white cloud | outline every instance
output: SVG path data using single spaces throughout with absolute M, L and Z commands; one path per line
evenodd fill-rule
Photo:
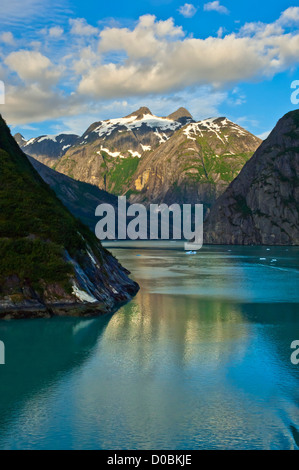
M 4 33 L 0 34 L 0 42 L 2 42 L 8 45 L 14 45 L 15 43 L 14 37 L 12 33 L 10 32 L 2 32 Z
M 64 34 L 64 30 L 60 26 L 56 26 L 49 29 L 49 34 L 50 38 L 59 38 Z
M 79 18 L 75 19 L 70 19 L 69 22 L 71 26 L 71 34 L 78 36 L 94 36 L 98 34 L 98 29 L 88 24 L 86 20 L 83 18 Z
M 185 37 L 181 38 L 182 30 L 174 25 L 173 20 L 166 22 L 157 22 L 154 16 L 147 15 L 142 18 L 133 30 L 126 28 L 106 28 L 101 32 L 98 50 L 100 54 L 89 63 L 89 67 L 82 71 L 82 76 L 78 92 L 99 98 L 117 98 L 150 94 L 160 94 L 183 89 L 189 86 L 212 84 L 216 87 L 226 86 L 243 80 L 247 81 L 270 77 L 298 62 L 299 38 L 298 32 L 287 34 L 275 24 L 268 25 L 258 24 L 242 29 L 240 34 L 230 34 L 223 37 L 211 37 L 204 39 Z M 110 59 L 116 52 L 122 52 L 116 62 Z
M 194 16 L 196 14 L 197 10 L 197 8 L 192 4 L 186 3 L 178 9 L 179 13 L 185 17 L 186 18 L 190 18 Z
M 299 23 L 299 7 L 291 7 L 287 9 L 281 14 L 281 16 L 277 22 L 283 25 L 287 25 Z
M 247 24 L 237 33 L 225 35 L 225 30 L 220 28 L 216 36 L 202 39 L 185 35 L 181 26 L 177 26 L 172 18 L 160 22 L 152 15 L 143 15 L 132 28 L 113 25 L 99 31 L 84 20 L 73 20 L 70 31 L 63 32 L 58 29 L 51 36 L 48 29 L 46 44 L 35 43 L 36 50 L 17 50 L 11 53 L 1 50 L 1 79 L 7 83 L 6 104 L 3 111 L 10 123 L 29 123 L 57 117 L 66 118 L 78 115 L 94 115 L 113 114 L 116 109 L 121 116 L 127 114 L 139 103 L 154 102 L 157 109 L 168 111 L 190 103 L 190 111 L 197 116 L 203 110 L 201 117 L 217 114 L 219 104 L 224 101 L 230 105 L 236 106 L 244 103 L 245 97 L 229 95 L 226 90 L 240 83 L 267 79 L 298 65 L 299 35 L 298 29 L 288 27 L 297 20 L 297 9 L 288 9 L 272 24 L 255 23 Z M 63 33 L 66 40 L 57 46 L 56 37 Z M 40 38 L 40 27 L 37 37 L 30 37 L 31 42 Z
M 222 14 L 228 14 L 229 12 L 229 11 L 225 6 L 221 5 L 219 0 L 217 0 L 208 3 L 204 5 L 204 10 L 207 11 L 215 11 Z
M 5 60 L 5 64 L 13 71 L 17 73 L 21 80 L 25 82 L 38 82 L 46 87 L 56 82 L 60 76 L 60 70 L 52 64 L 49 58 L 37 51 L 19 50 L 8 55 Z
M 62 92 L 44 88 L 35 83 L 24 86 L 9 86 L 6 91 L 6 103 L 1 112 L 10 125 L 18 125 L 39 122 L 51 119 L 61 118 L 61 116 L 79 115 L 87 106 L 75 96 L 65 96 Z

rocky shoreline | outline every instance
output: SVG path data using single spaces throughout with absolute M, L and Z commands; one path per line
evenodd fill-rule
M 34 319 L 47 319 L 57 317 L 91 318 L 114 313 L 125 304 L 131 300 L 130 298 L 126 301 L 122 301 L 114 303 L 114 308 L 110 308 L 102 302 L 98 302 L 93 304 L 66 303 L 48 304 L 37 304 L 29 306 L 22 305 L 18 306 L 11 306 L 7 308 L 0 307 L 0 320 L 11 320 Z
M 88 318 L 95 317 L 107 314 L 112 314 L 129 301 L 139 292 L 139 285 L 128 277 L 130 273 L 118 263 L 116 259 L 107 252 L 106 259 L 100 270 L 91 258 L 90 265 L 85 265 L 84 272 L 79 268 L 75 266 L 76 277 L 72 280 L 74 288 L 73 294 L 67 295 L 63 291 L 63 297 L 57 298 L 61 293 L 61 288 L 55 284 L 48 286 L 41 297 L 30 285 L 21 284 L 19 279 L 15 277 L 6 280 L 8 288 L 5 296 L 0 299 L 0 320 L 29 319 L 60 317 L 82 317 Z M 85 297 L 91 300 L 86 302 Z M 106 281 L 109 275 L 109 282 Z M 93 278 L 93 285 L 90 283 Z M 74 295 L 76 298 L 74 302 Z

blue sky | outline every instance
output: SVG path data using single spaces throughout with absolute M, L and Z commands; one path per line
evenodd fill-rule
M 15 133 L 19 131 L 27 138 L 43 134 L 66 132 L 83 133 L 92 122 L 126 115 L 141 106 L 147 106 L 157 115 L 168 115 L 180 106 L 188 108 L 197 120 L 213 116 L 226 116 L 257 135 L 267 135 L 281 116 L 296 107 L 290 100 L 292 82 L 299 79 L 299 8 L 291 1 L 260 1 L 242 2 L 233 0 L 209 1 L 150 0 L 115 2 L 89 0 L 81 1 L 55 0 L 1 0 L 0 37 L 0 78 L 6 86 L 5 104 L 0 104 L 0 111 Z

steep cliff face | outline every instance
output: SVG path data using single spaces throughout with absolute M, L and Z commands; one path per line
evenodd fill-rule
M 101 245 L 87 227 L 73 217 L 56 197 L 54 192 L 48 187 L 31 165 L 12 137 L 7 126 L 0 115 L 0 318 L 13 318 L 46 316 L 67 314 L 76 315 L 92 315 L 114 311 L 122 302 L 129 300 L 138 290 L 137 284 L 128 278 L 128 273 Z
M 106 192 L 93 185 L 75 180 L 52 169 L 31 157 L 28 156 L 29 161 L 47 184 L 51 187 L 67 209 L 77 218 L 78 218 L 94 232 L 95 230 L 95 226 L 98 220 L 95 216 L 96 207 L 100 204 L 109 204 L 113 206 L 117 212 L 118 201 L 117 197 Z
M 238 174 L 244 165 L 260 144 L 261 140 L 251 134 L 244 129 L 225 118 L 215 118 L 194 123 L 190 123 L 175 133 L 169 140 L 154 151 L 145 155 L 142 159 L 130 185 L 128 188 L 131 202 L 157 203 L 162 201 L 168 203 L 187 203 L 202 202 L 208 207 L 215 202 L 216 198 L 226 189 L 229 184 Z
M 25 153 L 33 157 L 37 160 L 51 167 L 56 164 L 58 160 L 62 157 L 71 146 L 75 144 L 79 136 L 72 134 L 63 134 L 52 136 L 46 135 L 31 139 L 27 142 L 21 134 L 16 134 L 14 137 L 18 144 Z
M 266 141 L 261 145 L 252 158 L 222 196 L 217 201 L 206 221 L 204 231 L 205 243 L 226 244 L 234 244 L 299 245 L 299 109 L 285 115 L 279 122 Z
M 178 110 L 175 119 L 171 117 L 165 118 L 154 116 L 148 108 L 144 107 L 124 118 L 98 122 L 91 125 L 79 140 L 67 152 L 59 161 L 55 168 L 59 172 L 63 173 L 77 180 L 93 184 L 102 189 L 117 195 L 123 194 L 136 170 L 142 157 L 165 142 L 179 129 L 187 122 L 191 122 L 192 118 L 187 111 Z

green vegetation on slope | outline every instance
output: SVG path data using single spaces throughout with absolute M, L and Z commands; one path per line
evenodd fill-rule
M 131 178 L 137 169 L 140 159 L 137 157 L 128 157 L 123 159 L 118 157 L 116 158 L 110 156 L 106 153 L 102 151 L 102 155 L 105 163 L 106 171 L 105 178 L 106 176 L 106 190 L 111 193 L 117 195 L 121 195 L 128 184 Z M 108 164 L 113 162 L 113 168 Z
M 99 245 L 94 235 L 79 221 L 74 218 L 64 207 L 55 194 L 43 181 L 30 164 L 11 136 L 6 124 L 0 117 L 0 278 L 1 284 L 7 276 L 17 275 L 19 279 L 28 281 L 33 287 L 42 289 L 43 285 L 48 282 L 57 282 L 65 288 L 68 276 L 72 271 L 72 266 L 64 261 L 64 248 L 68 251 L 72 257 L 79 258 L 86 249 L 84 238 L 101 258 L 101 252 L 97 249 Z

